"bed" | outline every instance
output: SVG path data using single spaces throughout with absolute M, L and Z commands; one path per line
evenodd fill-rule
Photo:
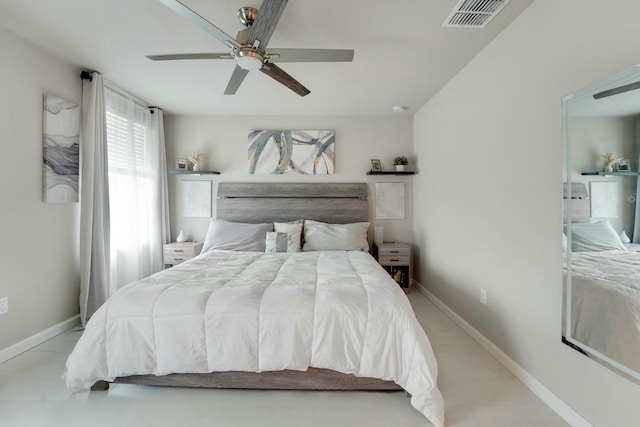
M 571 263 L 571 337 L 608 358 L 640 374 L 640 252 L 610 251 L 588 252 L 573 252 Z
M 444 425 L 444 403 L 437 386 L 437 364 L 427 337 L 417 320 L 404 293 L 365 249 L 368 214 L 367 184 L 269 184 L 219 183 L 216 220 L 212 220 L 201 256 L 128 285 L 117 291 L 92 317 L 67 362 L 67 388 L 76 391 L 110 382 L 199 387 L 289 389 L 364 390 L 406 390 L 411 396 L 411 404 L 436 426 Z M 258 239 L 247 239 L 244 230 L 254 230 L 271 222 L 275 228 Z M 290 250 L 298 225 L 303 226 L 304 251 Z M 238 246 L 233 237 L 242 242 L 241 250 L 230 250 L 225 244 Z
M 636 252 L 638 245 L 625 245 L 607 220 L 596 220 L 590 219 L 584 222 L 571 223 L 571 251 L 566 254 L 570 259 L 570 286 L 567 290 L 565 297 L 570 297 L 570 302 L 564 313 L 570 313 L 569 322 L 563 321 L 563 332 L 570 328 L 569 334 L 563 333 L 563 340 L 573 347 L 589 356 L 594 356 L 618 371 L 638 380 L 640 373 L 640 252 Z

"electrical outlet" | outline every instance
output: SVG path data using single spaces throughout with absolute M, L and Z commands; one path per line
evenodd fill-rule
M 481 287 L 480 298 L 481 303 L 486 305 L 487 303 L 487 293 L 486 289 L 482 288 Z
M 0 315 L 8 313 L 9 306 L 8 305 L 8 297 L 2 297 L 4 298 L 0 298 Z

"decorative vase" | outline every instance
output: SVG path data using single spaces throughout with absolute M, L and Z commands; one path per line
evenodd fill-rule
M 630 243 L 631 241 L 630 239 L 624 230 L 620 233 L 620 238 L 623 244 L 624 243 Z
M 200 168 L 199 164 L 193 164 L 193 170 L 195 171 L 199 171 L 200 169 Z
M 398 171 L 405 171 L 405 165 L 395 165 L 395 170 Z
M 605 165 L 603 171 L 606 172 L 613 172 L 613 166 L 611 165 Z
M 181 243 L 186 241 L 187 240 L 185 235 L 184 234 L 182 230 L 181 230 L 178 235 L 176 239 L 176 243 L 177 242 Z

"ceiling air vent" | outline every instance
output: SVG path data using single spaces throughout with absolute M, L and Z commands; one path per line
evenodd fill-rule
M 446 20 L 442 27 L 454 27 L 477 28 L 484 28 L 493 18 L 510 0 L 461 0 Z

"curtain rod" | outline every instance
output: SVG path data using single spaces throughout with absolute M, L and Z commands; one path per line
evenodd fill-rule
M 84 70 L 83 70 L 80 75 L 80 78 L 83 80 L 87 80 L 92 81 L 92 77 L 90 73 L 88 71 Z
M 83 80 L 87 80 L 92 81 L 92 76 L 88 71 L 84 70 L 80 73 L 80 78 Z M 157 108 L 157 109 L 161 110 L 161 108 L 156 106 L 147 106 L 141 105 L 149 109 L 151 114 L 152 114 L 156 113 L 152 110 Z M 121 95 L 126 97 L 127 95 L 119 93 L 118 91 L 111 87 L 109 89 Z

